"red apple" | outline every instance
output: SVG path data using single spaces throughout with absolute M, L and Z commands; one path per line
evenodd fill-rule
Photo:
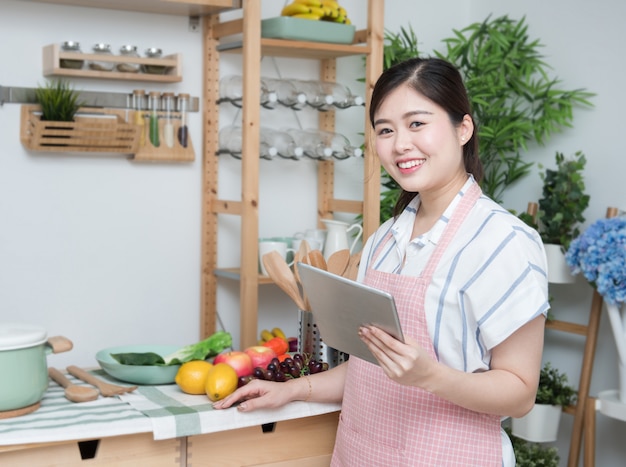
M 275 351 L 268 347 L 262 346 L 252 346 L 245 349 L 244 351 L 251 359 L 253 368 L 260 367 L 266 369 L 269 364 L 276 355 Z
M 234 369 L 238 377 L 245 377 L 252 374 L 254 366 L 252 360 L 248 354 L 242 351 L 229 351 L 218 354 L 213 361 L 214 365 L 218 363 L 226 363 Z

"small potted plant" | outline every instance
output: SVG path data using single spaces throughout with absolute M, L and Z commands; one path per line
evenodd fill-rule
M 48 81 L 45 86 L 38 87 L 35 91 L 36 98 L 41 108 L 42 113 L 41 120 L 69 122 L 74 121 L 74 117 L 81 105 L 78 99 L 79 93 L 73 89 L 67 81 L 61 80 L 52 81 Z
M 541 370 L 539 383 L 534 408 L 522 418 L 512 418 L 512 431 L 513 435 L 528 441 L 537 442 L 551 442 L 556 441 L 562 408 L 572 405 L 576 401 L 577 391 L 568 384 L 568 379 L 566 374 L 561 373 L 547 361 Z
M 516 460 L 516 465 L 526 467 L 558 467 L 560 459 L 557 448 L 552 446 L 544 446 L 540 444 L 526 441 L 513 435 L 508 428 L 506 430 L 511 440 Z
M 542 197 L 539 201 L 537 219 L 539 233 L 544 243 L 548 260 L 548 281 L 554 283 L 566 283 L 575 281 L 563 257 L 570 243 L 580 232 L 579 227 L 585 220 L 584 213 L 589 203 L 589 195 L 585 193 L 585 186 L 583 174 L 586 163 L 585 155 L 579 150 L 572 158 L 568 159 L 560 152 L 556 152 L 556 169 L 548 169 L 540 175 L 543 181 Z

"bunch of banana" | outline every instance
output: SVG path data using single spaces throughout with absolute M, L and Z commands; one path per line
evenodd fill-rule
M 330 21 L 345 24 L 351 24 L 345 8 L 341 7 L 336 0 L 294 0 L 282 8 L 281 16 L 287 16 L 304 19 Z
M 275 327 L 270 331 L 266 329 L 263 329 L 260 334 L 260 338 L 257 344 L 261 345 L 266 342 L 276 337 L 280 337 L 286 340 L 287 342 L 287 338 L 283 331 L 279 327 Z

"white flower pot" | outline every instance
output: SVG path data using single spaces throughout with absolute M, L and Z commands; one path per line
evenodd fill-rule
M 512 418 L 512 434 L 517 437 L 532 442 L 556 442 L 562 409 L 561 406 L 539 404 L 535 404 L 532 410 L 526 416 L 519 418 Z
M 562 249 L 561 245 L 555 244 L 543 244 L 546 252 L 548 268 L 548 283 L 560 283 L 562 284 L 575 282 L 575 278 L 565 260 L 565 254 Z

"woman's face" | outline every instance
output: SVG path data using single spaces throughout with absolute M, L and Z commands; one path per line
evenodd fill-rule
M 384 98 L 375 114 L 374 125 L 376 151 L 384 168 L 404 190 L 424 194 L 448 189 L 457 191 L 467 178 L 463 162 L 463 145 L 472 137 L 473 125 L 470 117 L 466 115 L 459 126 L 453 125 L 444 109 L 428 99 L 407 85 L 401 85 Z

